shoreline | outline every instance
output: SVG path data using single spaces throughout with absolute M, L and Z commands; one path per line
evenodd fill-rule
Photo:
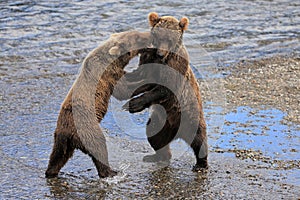
M 233 66 L 228 69 L 230 73 L 224 80 L 225 82 L 227 105 L 229 108 L 233 106 L 250 106 L 255 108 L 264 106 L 270 108 L 275 108 L 287 113 L 283 123 L 287 123 L 291 122 L 300 125 L 300 55 L 293 55 L 291 56 L 278 56 L 251 61 L 242 61 Z

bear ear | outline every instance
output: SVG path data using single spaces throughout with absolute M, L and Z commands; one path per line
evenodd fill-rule
M 151 27 L 154 27 L 155 25 L 159 20 L 159 16 L 156 12 L 153 12 L 149 13 L 148 17 L 149 23 Z
M 184 31 L 188 29 L 189 21 L 187 17 L 183 17 L 182 19 L 181 17 L 181 21 L 180 19 L 179 25 L 182 29 Z

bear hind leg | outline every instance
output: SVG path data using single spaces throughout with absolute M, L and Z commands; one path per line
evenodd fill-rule
M 46 178 L 52 178 L 57 176 L 60 170 L 66 163 L 73 154 L 75 149 L 72 145 L 67 136 L 61 133 L 60 134 L 56 134 L 56 135 L 52 152 L 50 156 L 48 167 L 45 173 Z
M 144 156 L 143 159 L 144 162 L 162 162 L 169 163 L 172 156 L 171 157 L 171 153 L 169 145 L 166 145 L 166 146 L 158 150 L 153 149 L 155 150 L 155 154 L 149 155 Z
M 155 151 L 155 154 L 151 155 L 148 155 L 144 156 L 143 161 L 146 162 L 162 162 L 169 163 L 172 156 L 169 145 L 170 143 L 173 139 L 172 134 L 173 130 L 170 129 L 170 125 L 166 120 L 165 124 L 162 124 L 162 118 L 164 118 L 160 111 L 156 109 L 152 114 L 150 119 L 149 119 L 147 123 L 146 134 L 148 138 L 148 141 L 151 146 Z M 162 128 L 163 129 L 159 130 L 161 126 Z
M 117 172 L 111 169 L 109 165 L 108 158 L 108 154 L 107 150 L 105 137 L 100 128 L 98 124 L 97 123 L 94 127 L 95 128 L 91 133 L 87 141 L 87 138 L 82 136 L 80 141 L 80 138 L 76 138 L 77 142 L 77 148 L 81 150 L 84 153 L 90 156 L 97 170 L 98 176 L 101 178 L 112 177 L 118 174 L 117 173 Z M 93 126 L 89 127 L 93 128 Z M 85 141 L 83 140 L 86 139 Z
M 190 145 L 194 152 L 196 159 L 196 163 L 194 167 L 193 166 L 193 171 L 199 171 L 199 170 L 204 168 L 208 168 L 207 157 L 208 153 L 208 149 L 207 140 L 205 134 L 201 133 L 201 131 L 205 131 L 206 130 L 201 130 L 200 126 L 199 128 L 196 135 L 195 135 L 194 139 Z M 203 134 L 204 136 L 201 135 Z
M 94 157 L 90 155 L 90 156 L 92 159 L 94 164 L 95 164 L 98 174 L 99 177 L 101 178 L 112 177 L 118 174 L 117 173 L 117 172 L 113 170 L 108 166 L 100 162 Z

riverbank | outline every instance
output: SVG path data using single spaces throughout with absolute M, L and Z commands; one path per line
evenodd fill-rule
M 300 61 L 298 57 L 274 57 L 255 61 L 245 61 L 226 69 L 228 75 L 220 80 L 212 81 L 224 84 L 226 99 L 226 109 L 223 110 L 224 124 L 221 128 L 220 133 L 214 133 L 211 128 L 208 136 L 210 148 L 209 161 L 209 169 L 195 173 L 191 171 L 192 166 L 195 161 L 193 154 L 190 150 L 177 148 L 172 149 L 173 158 L 169 167 L 163 168 L 156 167 L 142 162 L 142 157 L 153 152 L 147 141 L 138 141 L 128 138 L 110 137 L 108 144 L 112 167 L 122 172 L 119 176 L 112 179 L 98 180 L 94 169 L 87 171 L 82 171 L 83 166 L 79 167 L 80 173 L 75 172 L 63 174 L 64 181 L 48 181 L 52 193 L 48 196 L 64 197 L 72 195 L 92 198 L 130 198 L 153 199 L 161 198 L 166 199 L 183 198 L 194 199 L 296 199 L 300 197 L 300 184 L 299 180 L 300 174 L 299 143 L 300 135 L 297 115 L 299 111 L 298 104 L 299 89 Z M 204 88 L 204 93 L 209 92 L 208 96 L 218 95 L 211 89 Z M 215 113 L 207 109 L 206 116 L 209 120 Z M 203 96 L 205 105 L 212 99 Z M 82 162 L 80 157 L 76 157 L 73 162 Z M 145 129 L 141 129 L 140 134 L 144 134 Z M 209 85 L 219 85 L 205 82 Z M 115 132 L 110 128 L 109 132 Z M 96 188 L 100 189 L 97 193 Z
M 299 141 L 300 137 L 299 124 L 299 102 L 299 57 L 275 57 L 253 61 L 242 62 L 230 67 L 220 69 L 225 76 L 208 83 L 217 88 L 210 87 L 210 94 L 206 97 L 207 88 L 203 87 L 204 106 L 212 100 L 211 96 L 221 97 L 219 105 L 226 105 L 220 112 L 220 118 L 214 118 L 214 112 L 219 111 L 213 104 L 209 105 L 205 115 L 208 120 L 209 136 L 209 169 L 198 173 L 191 172 L 191 168 L 195 161 L 192 151 L 185 147 L 172 149 L 173 158 L 169 167 L 165 168 L 158 168 L 142 162 L 142 158 L 153 151 L 147 142 L 128 137 L 121 136 L 116 124 L 110 124 L 111 118 L 107 115 L 107 120 L 102 121 L 102 127 L 107 123 L 107 139 L 110 162 L 113 168 L 120 172 L 118 176 L 112 179 L 99 179 L 91 161 L 89 157 L 77 151 L 74 156 L 62 170 L 57 179 L 45 180 L 44 175 L 53 140 L 52 134 L 58 114 L 52 110 L 64 97 L 64 93 L 60 91 L 53 94 L 58 100 L 50 104 L 49 100 L 42 87 L 35 88 L 33 84 L 15 84 L 18 91 L 22 88 L 27 97 L 32 95 L 32 86 L 40 92 L 35 98 L 42 102 L 44 106 L 36 107 L 37 101 L 31 100 L 17 111 L 13 109 L 1 110 L 15 114 L 2 119 L 16 120 L 21 124 L 31 128 L 25 131 L 12 125 L 6 125 L 6 134 L 2 136 L 3 140 L 0 151 L 2 159 L 1 164 L 2 171 L 1 176 L 1 197 L 7 199 L 16 197 L 21 198 L 42 199 L 92 199 L 103 198 L 112 199 L 119 198 L 123 199 L 132 198 L 155 199 L 159 198 L 216 199 L 298 199 L 300 195 Z M 73 81 L 66 82 L 64 77 L 59 77 L 60 83 L 55 80 L 49 81 L 44 81 L 51 92 L 58 88 L 67 88 Z M 15 92 L 11 89 L 4 97 L 3 106 L 22 104 L 19 99 L 14 97 Z M 223 122 L 215 133 L 211 127 L 211 122 L 218 121 Z M 31 119 L 19 117 L 18 111 L 24 113 L 33 113 Z M 145 134 L 145 128 L 140 128 L 140 135 Z M 63 82 L 66 87 L 60 87 Z M 217 94 L 222 88 L 223 92 Z M 47 112 L 43 110 L 48 107 Z
M 283 123 L 287 123 L 292 122 L 300 124 L 300 56 L 287 57 L 280 56 L 254 61 L 242 62 L 230 68 L 230 75 L 225 80 L 225 85 L 227 96 L 227 105 L 232 106 L 244 106 L 259 107 L 266 106 L 266 107 L 279 109 L 287 114 Z

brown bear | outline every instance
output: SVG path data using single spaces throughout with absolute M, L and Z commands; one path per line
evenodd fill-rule
M 152 112 L 146 128 L 147 137 L 150 144 L 156 152 L 154 155 L 146 155 L 143 160 L 147 162 L 154 162 L 161 161 L 169 163 L 171 156 L 169 144 L 175 139 L 180 138 L 187 142 L 193 150 L 196 157 L 196 164 L 193 168 L 194 172 L 202 168 L 207 168 L 207 156 L 208 152 L 206 130 L 206 125 L 204 117 L 200 90 L 196 79 L 189 65 L 189 59 L 187 51 L 182 42 L 183 33 L 187 28 L 189 21 L 185 16 L 179 21 L 173 17 L 169 16 L 159 17 L 157 13 L 150 13 L 148 18 L 152 28 L 151 33 L 153 48 L 149 48 L 141 54 L 140 61 L 138 69 L 125 75 L 125 79 L 128 83 L 128 87 L 133 98 L 122 107 L 132 113 L 139 112 L 148 107 L 152 106 Z
M 134 57 L 140 53 L 145 47 L 150 44 L 150 33 L 143 33 L 136 31 L 130 31 L 121 33 L 113 34 L 108 40 L 88 54 L 82 65 L 81 71 L 62 104 L 57 122 L 57 126 L 54 135 L 54 143 L 47 170 L 45 173 L 46 177 L 55 177 L 68 160 L 72 155 L 75 149 L 79 149 L 91 157 L 97 169 L 99 177 L 108 177 L 117 174 L 110 167 L 108 161 L 108 156 L 105 138 L 100 128 L 99 124 L 107 111 L 109 100 L 115 84 L 125 73 L 123 69 L 129 62 Z

